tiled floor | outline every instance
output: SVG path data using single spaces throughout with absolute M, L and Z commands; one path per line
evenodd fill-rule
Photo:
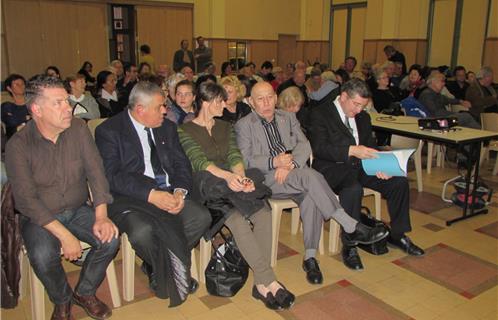
M 290 215 L 284 215 L 279 238 L 281 242 L 278 264 L 275 270 L 279 279 L 297 295 L 296 305 L 289 311 L 279 313 L 266 310 L 262 304 L 251 297 L 252 275 L 249 276 L 248 282 L 236 296 L 231 298 L 210 297 L 203 286 L 180 307 L 168 309 L 168 301 L 156 299 L 147 290 L 147 280 L 137 268 L 136 285 L 137 299 L 113 311 L 113 319 L 126 320 L 173 319 L 304 319 L 308 320 L 319 319 L 407 319 L 498 320 L 498 208 L 495 204 L 489 207 L 489 213 L 447 227 L 444 220 L 459 216 L 461 210 L 442 201 L 440 197 L 442 181 L 456 175 L 456 170 L 435 168 L 430 176 L 424 173 L 424 193 L 418 194 L 412 190 L 411 213 L 413 230 L 409 236 L 428 253 L 422 258 L 408 257 L 398 250 L 392 249 L 385 255 L 373 256 L 361 251 L 365 271 L 354 272 L 345 268 L 337 256 L 318 256 L 325 280 L 323 285 L 314 286 L 307 283 L 301 267 L 303 247 L 301 233 L 294 237 L 290 233 Z M 1 311 L 2 320 L 31 320 L 29 294 L 16 309 Z M 481 172 L 489 185 L 498 186 L 498 177 L 490 175 L 491 163 L 487 163 Z M 98 294 L 108 299 L 105 281 Z M 47 319 L 53 309 L 47 298 L 46 303 Z M 382 208 L 383 219 L 388 220 L 385 201 Z M 373 199 L 366 198 L 366 205 L 373 208 Z M 410 172 L 412 188 L 415 187 L 414 172 Z M 498 194 L 494 193 L 493 201 L 498 204 Z M 121 268 L 118 260 L 117 267 L 119 281 Z M 77 309 L 76 315 L 79 319 L 83 314 Z M 72 271 L 69 278 L 75 278 L 76 274 Z M 450 186 L 448 193 L 453 192 Z

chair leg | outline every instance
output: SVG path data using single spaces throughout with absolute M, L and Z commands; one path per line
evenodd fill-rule
M 428 143 L 427 158 L 427 173 L 430 174 L 431 174 L 432 164 L 433 151 L 434 147 L 434 143 L 429 141 Z
M 329 238 L 329 249 L 328 247 L 329 254 L 335 254 L 339 252 L 340 241 L 340 226 L 335 220 L 331 219 L 330 221 Z
M 202 238 L 201 237 L 199 246 L 200 248 L 199 269 L 199 282 L 205 283 L 205 271 L 211 257 L 211 241 L 207 241 Z
M 127 235 L 123 232 L 121 239 L 121 243 L 123 270 L 123 297 L 125 301 L 130 301 L 134 300 L 134 289 L 135 267 L 135 252 L 132 247 L 128 239 Z
M 424 142 L 423 140 L 419 140 L 419 145 L 415 153 L 414 157 L 416 173 L 417 181 L 417 188 L 418 192 L 422 192 L 423 190 L 422 170 L 421 155 L 422 150 Z
M 106 272 L 107 279 L 111 296 L 112 301 L 114 308 L 119 308 L 121 305 L 121 300 L 118 287 L 116 274 L 115 269 L 114 261 L 111 261 L 108 266 Z
M 380 220 L 381 218 L 381 195 L 379 192 L 375 192 L 374 194 L 375 212 L 376 219 Z
M 191 251 L 191 266 L 190 273 L 191 277 L 199 281 L 199 275 L 197 265 L 196 257 L 195 253 L 195 249 L 194 247 Z
M 280 224 L 281 220 L 282 210 L 277 206 L 273 204 L 271 204 L 272 210 L 272 242 L 271 261 L 271 265 L 272 267 L 276 266 L 277 261 L 278 247 L 278 243 Z
M 19 254 L 20 273 L 21 275 L 19 285 L 20 300 L 24 299 L 26 297 L 27 293 L 27 289 L 29 285 L 29 272 L 30 268 L 29 261 L 27 257 L 27 252 L 26 254 L 25 250 L 23 246 Z
M 497 175 L 498 173 L 498 154 L 497 157 L 494 168 L 492 172 L 492 175 Z
M 291 233 L 292 235 L 296 235 L 298 231 L 300 219 L 300 212 L 298 208 L 294 208 L 292 209 L 291 220 Z
M 320 233 L 319 250 L 319 254 L 322 255 L 325 253 L 324 246 L 324 230 L 325 226 L 323 225 L 322 224 L 321 235 Z M 324 220 L 323 222 L 325 222 Z
M 44 298 L 45 300 L 44 293 L 45 291 L 43 285 L 34 272 L 34 270 L 28 265 L 30 269 L 30 276 L 31 298 L 31 311 L 33 320 L 45 320 L 45 303 Z

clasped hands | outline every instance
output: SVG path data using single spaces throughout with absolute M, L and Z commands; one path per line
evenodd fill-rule
M 294 159 L 292 154 L 290 153 L 280 153 L 280 154 L 274 157 L 273 160 L 273 166 L 275 169 L 275 174 L 274 176 L 277 183 L 282 184 L 286 180 L 287 176 L 291 170 L 295 168 L 293 161 Z
M 229 188 L 235 192 L 247 192 L 245 193 L 251 192 L 255 190 L 255 186 L 253 181 L 249 178 L 233 173 L 232 173 L 225 179 Z
M 183 209 L 185 202 L 183 198 L 183 193 L 179 192 L 170 193 L 166 191 L 156 190 L 152 190 L 149 195 L 148 202 L 153 204 L 157 207 L 172 214 L 178 214 Z
M 348 155 L 351 156 L 355 157 L 359 159 L 371 159 L 378 158 L 377 154 L 378 150 L 361 145 L 356 145 L 354 146 L 350 146 Z M 382 172 L 376 172 L 376 177 L 383 180 L 387 180 L 391 178 L 391 176 L 389 176 Z

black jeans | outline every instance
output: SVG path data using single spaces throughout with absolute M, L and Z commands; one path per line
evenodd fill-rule
M 35 273 L 44 286 L 51 301 L 55 304 L 61 304 L 70 302 L 72 291 L 67 281 L 66 275 L 61 262 L 61 243 L 55 236 L 46 229 L 24 218 L 21 232 L 31 265 Z M 91 248 L 84 262 L 78 283 L 75 288 L 75 292 L 80 295 L 94 295 L 106 275 L 107 266 L 113 259 L 119 248 L 119 239 L 114 239 L 109 243 L 103 243 L 94 235 L 92 230 L 95 220 L 95 214 L 93 209 L 85 205 L 77 209 L 65 211 L 55 217 L 62 224 L 78 239 L 89 244 Z

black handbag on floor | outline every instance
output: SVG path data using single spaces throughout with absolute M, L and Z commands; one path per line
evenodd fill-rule
M 358 247 L 367 252 L 374 255 L 382 255 L 388 253 L 387 242 L 387 237 L 372 244 L 358 244 Z M 372 216 L 370 210 L 366 207 L 362 207 L 362 213 L 360 219 L 361 223 L 369 227 L 373 227 L 379 225 L 383 225 L 388 231 L 389 228 L 384 222 L 376 219 Z
M 242 288 L 247 280 L 249 268 L 248 264 L 242 256 L 231 234 L 228 236 L 221 231 L 219 233 L 225 242 L 224 244 L 217 247 L 213 244 L 214 251 L 210 261 L 205 271 L 206 283 L 206 290 L 212 295 L 226 297 L 232 297 Z

